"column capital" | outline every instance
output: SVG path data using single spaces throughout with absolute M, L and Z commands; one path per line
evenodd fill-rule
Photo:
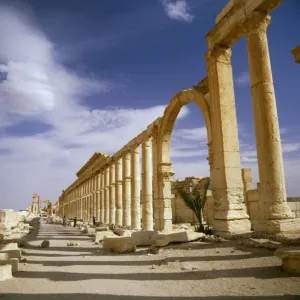
M 259 35 L 266 34 L 267 29 L 271 22 L 271 16 L 267 15 L 265 12 L 259 11 L 254 11 L 251 16 L 247 21 L 245 25 L 246 35 L 247 36 L 249 36 L 253 34 L 257 34 Z
M 205 54 L 205 57 L 208 62 L 213 59 L 223 63 L 230 64 L 231 64 L 231 57 L 232 51 L 230 48 L 219 45 L 215 45 L 214 47 Z

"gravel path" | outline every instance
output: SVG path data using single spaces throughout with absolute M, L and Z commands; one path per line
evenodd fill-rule
M 170 246 L 161 249 L 157 255 L 147 254 L 141 248 L 134 254 L 121 255 L 104 252 L 100 245 L 95 245 L 90 238 L 71 227 L 64 228 L 60 225 L 41 224 L 39 231 L 32 236 L 29 249 L 25 249 L 23 255 L 27 259 L 26 263 L 20 263 L 20 270 L 13 279 L 0 283 L 0 299 L 45 300 L 53 299 L 74 300 L 115 300 L 119 299 L 130 300 L 145 300 L 170 299 L 177 300 L 206 299 L 211 300 L 248 299 L 300 299 L 300 281 L 300 277 L 291 277 L 280 269 L 280 259 L 273 256 L 273 252 L 265 249 L 253 249 L 240 246 L 237 242 L 207 243 L 197 242 Z M 40 245 L 44 239 L 49 239 L 51 248 L 45 249 L 34 247 Z M 66 247 L 68 241 L 81 243 L 76 247 Z

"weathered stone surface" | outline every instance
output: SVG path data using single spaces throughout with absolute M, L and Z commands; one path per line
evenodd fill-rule
M 169 243 L 176 242 L 180 242 L 184 243 L 185 242 L 189 242 L 197 240 L 206 235 L 204 234 L 191 231 L 178 231 L 180 232 L 160 233 L 156 234 L 152 237 L 155 245 L 160 247 L 168 245 Z
M 91 235 L 95 233 L 96 231 L 96 229 L 94 228 L 89 227 L 85 227 L 83 231 L 83 233 L 85 233 L 89 235 Z
M 275 250 L 281 246 L 281 243 L 279 242 L 274 241 L 266 239 L 259 239 L 249 238 L 251 239 L 246 239 L 242 241 L 242 244 L 249 247 L 266 248 L 266 249 Z
M 136 250 L 136 246 L 132 238 L 130 237 L 123 237 L 117 236 L 119 237 L 105 237 L 103 241 L 103 249 L 113 252 L 122 253 L 128 253 L 133 252 Z
M 4 281 L 12 278 L 12 265 L 8 264 L 4 265 L 0 265 L 0 281 Z
M 71 242 L 67 243 L 67 246 L 77 246 L 81 245 L 77 242 Z
M 277 249 L 274 254 L 282 259 L 282 267 L 285 271 L 293 273 L 300 273 L 300 247 L 283 247 L 278 249 Z
M 8 256 L 8 258 L 16 258 L 21 259 L 21 252 L 18 247 L 17 243 L 11 243 L 7 244 L 4 244 L 0 245 L 0 253 L 6 253 Z
M 106 237 L 115 236 L 115 234 L 111 231 L 99 231 L 101 232 L 96 232 L 95 236 L 95 240 L 93 241 L 97 242 L 104 241 L 102 240 Z
M 109 227 L 105 226 L 102 227 L 102 226 L 94 228 L 96 229 L 96 232 L 107 231 L 109 231 Z
M 41 248 L 49 248 L 50 244 L 51 243 L 47 240 L 44 240 L 41 244 Z
M 0 260 L 0 267 L 4 265 L 11 265 L 12 269 L 12 273 L 18 272 L 19 263 L 19 259 L 17 258 L 11 258 L 4 260 Z
M 120 228 L 117 228 L 113 231 L 116 235 L 121 236 L 125 236 L 130 237 L 134 231 L 132 230 L 124 229 Z
M 157 231 L 139 231 L 137 232 L 133 232 L 131 236 L 136 246 L 149 246 L 153 245 L 153 237 L 156 233 L 157 235 Z

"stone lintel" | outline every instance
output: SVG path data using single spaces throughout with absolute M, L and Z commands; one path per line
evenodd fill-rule
M 231 0 L 221 13 L 217 16 L 216 20 L 217 24 L 207 33 L 206 37 L 208 44 L 208 48 L 211 49 L 216 45 L 223 45 L 229 48 L 244 35 L 245 31 L 245 23 L 247 19 L 251 16 L 252 12 L 257 11 L 262 11 L 267 14 L 276 8 L 283 0 Z
M 295 59 L 295 63 L 296 63 L 300 64 L 300 45 L 297 46 L 297 47 L 291 50 L 291 53 L 294 55 Z

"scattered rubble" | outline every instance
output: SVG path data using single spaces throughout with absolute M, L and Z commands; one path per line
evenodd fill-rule
M 41 248 L 49 248 L 50 244 L 51 243 L 47 240 L 44 240 L 41 244 Z

